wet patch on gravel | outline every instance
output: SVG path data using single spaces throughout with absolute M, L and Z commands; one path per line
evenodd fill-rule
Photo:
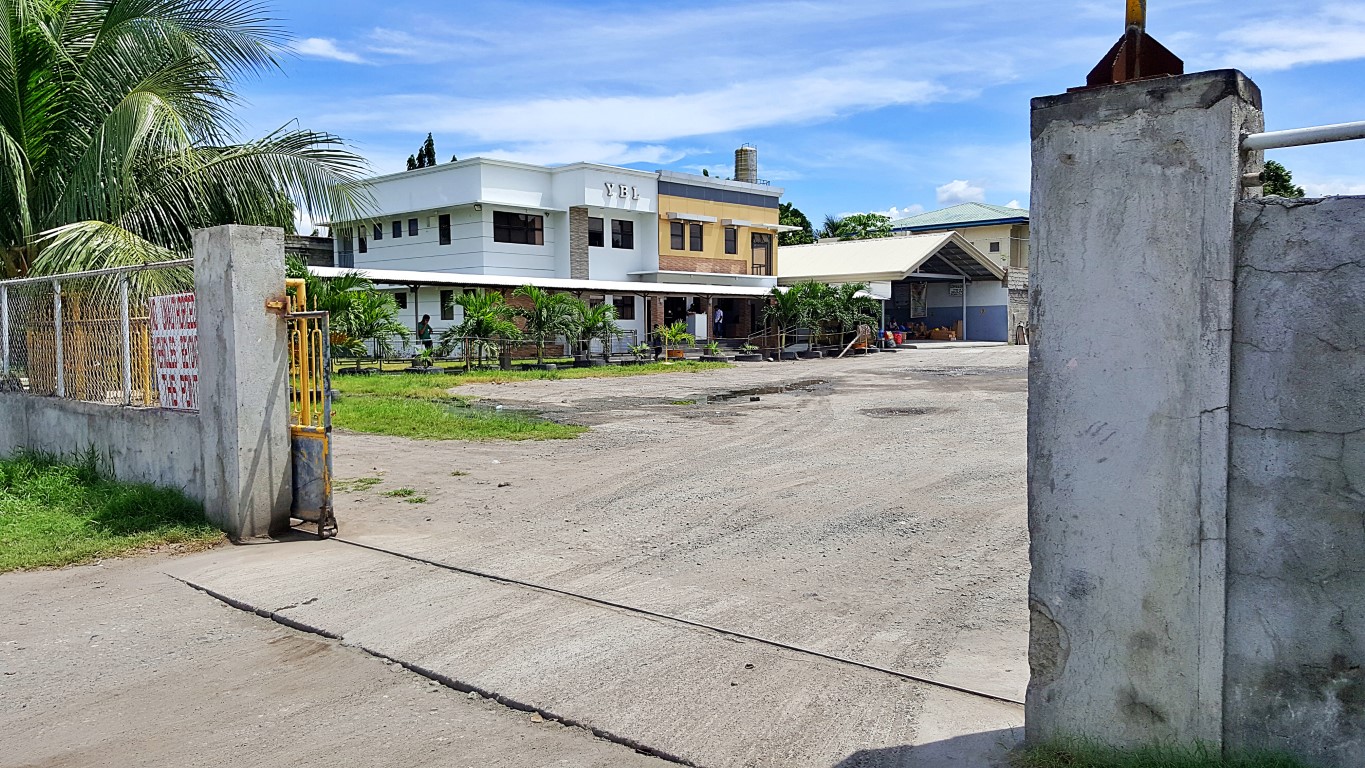
M 811 379 L 776 385 L 737 389 L 700 395 L 695 399 L 701 403 L 719 403 L 771 394 L 778 394 L 792 392 L 815 392 L 827 395 L 832 389 L 826 386 L 828 381 L 820 379 Z
M 863 409 L 859 413 L 876 418 L 925 416 L 933 414 L 949 413 L 956 409 L 936 407 L 909 406 L 894 407 Z

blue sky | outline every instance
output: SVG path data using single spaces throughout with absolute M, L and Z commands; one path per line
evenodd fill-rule
M 823 214 L 873 210 L 901 215 L 969 200 L 1028 206 L 1028 99 L 1075 87 L 1122 31 L 1123 0 L 1055 1 L 948 0 L 759 2 L 475 1 L 269 0 L 295 41 L 282 73 L 244 83 L 242 119 L 249 134 L 262 134 L 288 121 L 345 136 L 379 173 L 398 171 L 431 130 L 440 162 L 477 155 L 551 164 L 578 160 L 729 175 L 735 147 L 747 141 L 759 147 L 760 176 L 786 188 L 786 197 L 818 223 Z M 1365 119 L 1365 1 L 1149 0 L 1149 31 L 1186 61 L 1188 71 L 1234 66 L 1250 74 L 1262 88 L 1270 130 Z M 1365 194 L 1365 142 L 1272 152 L 1312 194 Z

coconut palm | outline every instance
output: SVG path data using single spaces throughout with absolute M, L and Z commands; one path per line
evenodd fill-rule
M 276 224 L 295 203 L 314 218 L 354 218 L 367 200 L 358 180 L 365 164 L 335 136 L 286 125 L 263 137 L 240 142 L 231 110 L 238 102 L 233 80 L 277 68 L 285 37 L 253 0 L 0 0 L 0 254 L 0 276 L 34 273 L 48 274 L 161 260 L 187 253 L 192 229 L 221 223 Z
M 610 304 L 589 305 L 581 300 L 574 299 L 574 324 L 573 331 L 583 347 L 585 356 L 590 355 L 590 343 L 595 340 L 602 342 L 604 359 L 609 358 L 613 341 L 625 335 L 625 331 L 616 323 L 617 315 L 615 307 Z
M 524 285 L 513 291 L 513 296 L 527 299 L 531 305 L 527 307 L 519 307 L 514 310 L 517 316 L 523 318 L 525 335 L 535 341 L 537 350 L 537 364 L 543 364 L 546 340 L 562 334 L 566 336 L 572 335 L 575 328 L 576 304 L 583 303 L 569 294 L 548 292 L 536 286 Z
M 862 325 L 877 327 L 880 323 L 881 307 L 879 302 L 866 293 L 867 283 L 848 283 L 836 286 L 825 296 L 823 318 L 832 328 L 845 334 L 856 330 Z
M 687 332 L 685 324 L 681 320 L 659 329 L 659 335 L 663 345 L 664 357 L 667 358 L 669 348 L 674 345 L 684 348 L 695 344 L 696 340 L 694 335 Z
M 518 340 L 522 335 L 514 320 L 514 308 L 507 304 L 502 293 L 477 290 L 454 295 L 448 307 L 460 306 L 463 311 L 463 318 L 460 324 L 448 328 L 440 336 L 438 342 L 442 350 L 452 350 L 457 343 L 463 346 L 466 368 L 476 354 L 478 363 L 481 367 L 486 353 L 496 354 L 499 342 Z

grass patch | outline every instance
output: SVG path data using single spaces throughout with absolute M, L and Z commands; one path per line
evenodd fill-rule
M 1102 745 L 1086 739 L 1058 739 L 1020 751 L 1011 759 L 1014 768 L 1310 768 L 1307 764 L 1286 755 L 1267 753 L 1246 753 L 1224 757 L 1216 750 L 1203 745 L 1185 746 L 1158 745 L 1124 749 Z
M 334 481 L 333 486 L 334 491 L 343 493 L 350 492 L 363 492 L 383 482 L 382 478 L 376 477 L 363 477 L 349 480 L 344 480 Z
M 201 505 L 177 490 L 114 481 L 102 473 L 97 455 L 92 451 L 74 461 L 33 453 L 0 460 L 0 573 L 20 569 L 71 565 L 170 544 L 180 544 L 200 550 L 224 540 L 223 534 L 204 519 Z
M 382 495 L 389 497 L 404 498 L 415 496 L 416 494 L 416 490 L 409 488 L 398 488 L 386 492 Z
M 428 500 L 426 496 L 422 495 L 418 495 L 404 499 L 405 502 L 411 504 L 419 504 L 424 503 Z
M 584 427 L 561 424 L 518 412 L 475 408 L 453 402 L 440 402 L 404 397 L 344 396 L 335 398 L 333 405 L 333 422 L 337 427 L 358 432 L 421 439 L 444 440 L 492 440 L 569 439 L 588 430 Z
M 452 477 L 464 477 L 469 475 L 471 473 L 464 471 L 457 470 L 451 472 L 450 475 Z
M 693 400 L 674 400 L 670 401 L 670 405 L 678 406 L 682 406 L 695 405 L 697 401 Z

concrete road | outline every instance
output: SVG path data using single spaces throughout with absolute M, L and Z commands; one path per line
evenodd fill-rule
M 434 443 L 349 435 L 337 439 L 340 478 L 380 477 L 381 484 L 339 500 L 343 538 L 396 553 L 529 582 L 1008 697 L 1021 698 L 1027 675 L 1027 539 L 1024 491 L 1025 349 L 998 348 L 901 352 L 851 360 L 749 365 L 714 373 L 461 387 L 458 391 L 595 427 L 578 441 L 508 444 Z M 177 562 L 177 576 L 419 667 L 430 674 L 701 766 L 989 765 L 1014 741 L 1022 709 L 672 621 L 329 542 L 232 550 Z M 412 505 L 382 493 L 410 486 L 430 500 Z
M 624 766 L 643 768 L 668 764 L 553 722 L 533 723 L 530 715 L 453 690 L 358 650 L 233 609 L 162 574 L 175 560 L 155 557 L 109 562 L 104 565 L 0 576 L 0 766 L 237 767 L 428 766 L 439 767 Z M 253 547 L 209 553 L 252 555 Z

